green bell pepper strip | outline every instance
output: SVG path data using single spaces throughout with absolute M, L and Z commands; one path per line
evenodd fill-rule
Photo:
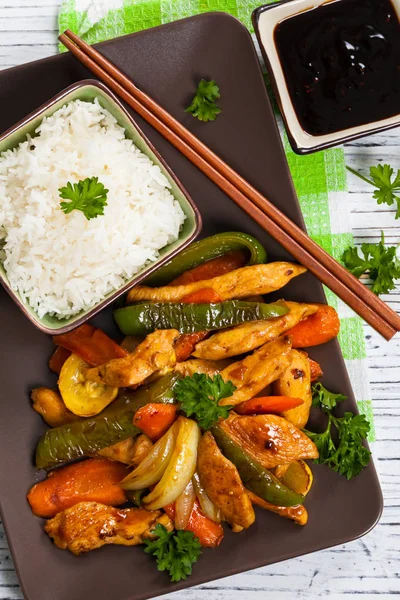
M 135 490 L 124 490 L 126 496 L 129 502 L 131 502 L 134 506 L 138 508 L 142 508 L 143 504 L 142 501 L 143 497 L 149 494 L 150 490 L 146 488 L 147 489 Z
M 235 250 L 246 250 L 251 254 L 247 266 L 261 264 L 267 262 L 267 254 L 264 248 L 258 240 L 251 235 L 241 232 L 224 232 L 205 238 L 194 243 L 183 250 L 175 257 L 158 269 L 144 281 L 145 285 L 156 287 L 166 285 L 186 271 L 214 258 L 218 257 Z
M 261 303 L 236 300 L 224 301 L 226 302 L 204 304 L 166 303 L 153 303 L 149 302 L 131 305 L 114 311 L 114 318 L 121 332 L 126 335 L 146 335 L 157 329 L 176 329 L 182 334 L 194 333 L 198 331 L 222 329 L 247 322 L 276 318 L 288 314 L 289 308 L 283 303 Z
M 214 425 L 211 429 L 217 444 L 224 456 L 230 460 L 236 467 L 238 471 L 244 487 L 248 489 L 264 500 L 274 505 L 287 507 L 303 504 L 305 498 L 303 495 L 296 493 L 284 485 L 273 475 L 259 463 L 255 461 L 222 430 L 218 425 Z
M 46 431 L 39 441 L 36 451 L 36 465 L 38 469 L 49 469 L 68 461 L 77 459 L 95 452 L 103 448 L 141 433 L 140 429 L 133 425 L 132 419 L 138 409 L 149 403 L 174 403 L 173 389 L 179 375 L 175 373 L 164 376 L 155 382 L 136 391 L 124 391 L 117 399 L 98 415 L 86 418 Z

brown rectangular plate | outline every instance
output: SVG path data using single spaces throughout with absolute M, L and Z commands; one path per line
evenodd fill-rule
M 79 558 L 53 547 L 43 530 L 43 521 L 32 516 L 25 497 L 30 486 L 40 478 L 33 466 L 34 447 L 45 426 L 30 407 L 29 392 L 36 385 L 55 385 L 56 378 L 48 370 L 47 361 L 52 349 L 52 340 L 31 325 L 4 291 L 0 289 L 1 339 L 2 350 L 0 398 L 0 454 L 1 510 L 16 567 L 26 600 L 138 600 L 166 593 L 352 540 L 368 532 L 378 521 L 382 508 L 382 495 L 373 463 L 350 483 L 325 467 L 314 467 L 315 483 L 306 503 L 310 516 L 308 525 L 303 528 L 267 512 L 257 511 L 257 521 L 246 533 L 232 534 L 226 526 L 225 540 L 217 550 L 205 550 L 190 579 L 178 584 L 170 584 L 167 575 L 156 570 L 155 562 L 139 548 L 106 547 Z M 236 19 L 222 13 L 209 13 L 100 44 L 101 51 L 137 83 L 299 224 L 303 223 L 278 131 L 250 35 Z M 89 76 L 89 72 L 68 55 L 61 55 L 0 72 L 0 132 L 5 130 L 66 86 Z M 204 224 L 202 236 L 229 230 L 245 231 L 258 237 L 266 246 L 270 259 L 290 259 L 289 255 L 194 167 L 138 117 L 139 125 L 181 180 L 201 210 Z M 310 354 L 321 363 L 325 372 L 324 385 L 350 396 L 343 409 L 357 409 L 338 343 L 334 341 L 313 350 Z M 201 77 L 216 80 L 221 89 L 221 113 L 214 123 L 203 124 L 184 112 Z M 321 284 L 308 273 L 294 281 L 282 291 L 286 299 L 325 302 Z M 110 309 L 106 309 L 92 321 L 117 337 Z M 313 415 L 312 426 L 318 426 L 317 416 Z

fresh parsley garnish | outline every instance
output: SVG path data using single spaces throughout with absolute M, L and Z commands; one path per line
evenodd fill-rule
M 61 202 L 60 206 L 66 215 L 74 210 L 78 210 L 82 211 L 88 220 L 104 214 L 104 208 L 107 204 L 107 195 L 109 190 L 105 188 L 103 184 L 98 181 L 98 176 L 81 180 L 77 183 L 72 184 L 68 181 L 67 185 L 59 189 L 60 197 L 65 200 L 69 200 L 69 202 Z
M 372 291 L 378 295 L 387 293 L 396 288 L 394 280 L 400 278 L 400 262 L 396 255 L 396 246 L 385 247 L 384 242 L 384 235 L 381 231 L 381 240 L 378 244 L 368 243 L 361 244 L 361 252 L 364 256 L 360 256 L 356 247 L 350 247 L 346 249 L 342 256 L 343 261 L 348 270 L 358 278 L 365 273 L 368 272 L 371 279 L 373 280 Z
M 201 428 L 207 430 L 211 428 L 219 419 L 226 419 L 232 406 L 219 406 L 219 400 L 232 396 L 236 388 L 231 381 L 225 382 L 219 374 L 212 378 L 205 374 L 194 373 L 193 376 L 188 376 L 176 382 L 175 389 L 176 398 L 181 404 L 181 410 L 189 417 L 193 416 Z
M 400 197 L 395 193 L 400 191 L 400 170 L 398 170 L 396 176 L 392 179 L 394 172 L 393 168 L 389 164 L 379 165 L 370 167 L 370 175 L 371 179 L 365 177 L 353 169 L 347 166 L 348 170 L 376 188 L 373 195 L 379 205 L 384 203 L 391 206 L 396 202 L 397 204 L 397 209 L 395 219 L 400 218 Z
M 319 457 L 315 462 L 328 465 L 333 470 L 344 476 L 349 480 L 358 475 L 365 466 L 369 463 L 371 455 L 370 451 L 364 447 L 363 442 L 367 437 L 370 428 L 370 424 L 364 415 L 356 415 L 351 412 L 345 412 L 344 417 L 335 417 L 332 413 L 338 402 L 346 401 L 346 396 L 339 394 L 335 394 L 326 389 L 320 382 L 313 386 L 313 406 L 318 407 L 328 416 L 328 423 L 325 431 L 319 433 L 303 430 L 317 446 L 319 453 Z M 336 429 L 338 442 L 334 442 L 332 438 L 332 428 Z
M 169 532 L 163 525 L 157 524 L 155 528 L 151 533 L 159 537 L 154 540 L 145 540 L 145 552 L 156 557 L 158 570 L 168 572 L 173 583 L 187 578 L 192 572 L 192 565 L 197 561 L 201 554 L 201 545 L 198 538 L 192 532 L 186 531 L 173 531 Z
M 202 78 L 199 83 L 194 97 L 190 105 L 184 111 L 190 113 L 195 117 L 201 121 L 207 122 L 215 120 L 217 116 L 221 111 L 220 107 L 216 103 L 215 101 L 220 98 L 219 87 L 214 80 L 208 81 Z

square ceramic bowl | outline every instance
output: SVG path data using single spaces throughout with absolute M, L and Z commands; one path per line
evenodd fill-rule
M 399 113 L 392 117 L 372 122 L 331 133 L 320 135 L 313 135 L 304 130 L 298 118 L 290 96 L 275 40 L 275 29 L 281 21 L 332 2 L 332 0 L 282 0 L 275 3 L 262 6 L 253 11 L 252 18 L 254 27 L 273 87 L 286 128 L 291 145 L 294 151 L 299 154 L 308 154 L 323 149 L 335 146 L 347 141 L 373 133 L 392 128 L 400 125 L 400 106 Z M 400 19 L 400 0 L 391 0 L 393 6 Z M 346 4 L 349 0 L 335 0 L 335 4 L 340 3 Z M 348 6 L 343 8 L 348 11 Z
M 92 317 L 135 285 L 142 281 L 149 275 L 176 255 L 193 241 L 201 230 L 201 214 L 189 195 L 180 182 L 122 105 L 110 90 L 103 84 L 95 80 L 84 80 L 67 88 L 0 136 L 0 153 L 13 148 L 26 139 L 27 134 L 34 137 L 35 131 L 44 118 L 51 115 L 68 102 L 79 99 L 92 102 L 96 99 L 115 117 L 119 125 L 125 129 L 126 135 L 145 154 L 159 167 L 171 185 L 171 193 L 179 203 L 186 217 L 178 239 L 173 243 L 168 245 L 161 249 L 159 259 L 147 265 L 138 272 L 119 289 L 110 293 L 100 302 L 93 307 L 63 320 L 47 315 L 40 319 L 33 308 L 23 301 L 18 292 L 11 289 L 4 267 L 0 262 L 0 280 L 5 289 L 14 300 L 25 315 L 37 328 L 46 333 L 53 334 L 60 334 L 71 330 Z

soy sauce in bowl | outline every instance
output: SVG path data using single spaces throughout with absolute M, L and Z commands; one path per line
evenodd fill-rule
M 275 42 L 292 103 L 303 130 L 312 135 L 323 135 L 370 123 L 400 114 L 400 22 L 395 8 L 390 0 L 335 0 L 285 19 L 276 26 L 274 33 Z

